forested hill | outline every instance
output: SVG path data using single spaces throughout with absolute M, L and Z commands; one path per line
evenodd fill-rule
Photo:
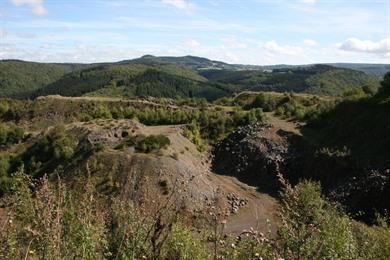
M 173 98 L 178 96 L 187 97 L 203 97 L 210 100 L 218 98 L 230 94 L 230 91 L 224 90 L 225 87 L 217 84 L 209 84 L 205 78 L 193 71 L 173 64 L 167 64 L 151 65 L 131 63 L 129 64 L 114 64 L 99 66 L 71 73 L 66 75 L 59 80 L 37 91 L 34 96 L 57 94 L 68 96 L 94 95 L 95 96 L 124 96 L 128 97 L 139 96 L 144 96 L 167 97 Z
M 138 63 L 151 64 L 166 63 L 170 63 L 189 68 L 189 69 L 196 70 L 218 69 L 219 70 L 261 70 L 262 66 L 251 65 L 233 64 L 229 64 L 224 62 L 212 60 L 206 58 L 193 56 L 184 56 L 180 57 L 166 56 L 161 56 L 145 55 L 141 57 L 136 59 L 120 62 L 123 63 Z
M 349 69 L 337 68 L 326 65 L 314 65 L 312 66 L 280 69 L 276 69 L 271 72 L 257 71 L 234 71 L 212 70 L 202 71 L 201 74 L 213 82 L 218 82 L 224 84 L 231 84 L 239 87 L 243 90 L 264 91 L 272 91 L 283 92 L 288 91 L 330 95 L 339 95 L 351 88 L 367 86 L 371 86 L 375 88 L 379 87 L 379 81 L 375 76 L 368 75 L 363 72 Z
M 30 96 L 32 92 L 42 87 L 52 83 L 58 80 L 63 76 L 68 73 L 82 69 L 92 65 L 80 64 L 66 64 L 44 63 L 31 62 L 16 60 L 0 60 L 0 96 L 5 97 L 26 97 Z
M 357 88 L 368 86 L 375 89 L 378 85 L 379 77 L 368 75 L 363 72 L 354 70 L 322 65 L 283 68 L 270 71 L 261 70 L 259 66 L 234 65 L 193 56 L 177 57 L 157 57 L 148 55 L 138 59 L 111 63 L 89 64 L 70 64 L 40 63 L 8 60 L 0 61 L 0 97 L 33 98 L 40 95 L 57 94 L 70 96 L 91 95 L 120 96 L 135 96 L 146 95 L 161 97 L 203 97 L 210 100 L 230 95 L 234 93 L 247 90 L 260 91 L 275 91 L 282 92 L 289 91 L 328 95 L 340 95 L 351 88 Z

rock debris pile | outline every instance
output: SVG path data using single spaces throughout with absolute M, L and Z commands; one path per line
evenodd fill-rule
M 254 124 L 239 128 L 233 132 L 225 139 L 216 145 L 213 152 L 213 170 L 217 173 L 235 176 L 241 180 L 252 185 L 264 185 L 268 188 L 274 189 L 275 185 L 278 185 L 277 173 L 280 169 L 284 175 L 289 175 L 301 168 L 303 152 L 301 142 L 301 137 L 293 133 L 284 131 L 269 124 L 256 123 Z
M 244 198 L 241 198 L 237 196 L 233 193 L 231 193 L 227 195 L 227 199 L 229 206 L 230 213 L 235 214 L 237 213 L 240 208 L 246 206 L 248 202 L 248 199 Z

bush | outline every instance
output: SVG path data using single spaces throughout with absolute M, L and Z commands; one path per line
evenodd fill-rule
M 278 239 L 281 246 L 284 250 L 283 257 L 289 259 L 355 259 L 358 255 L 358 250 L 356 240 L 353 235 L 351 221 L 337 206 L 326 201 L 321 195 L 320 185 L 317 183 L 304 181 L 293 188 L 287 186 L 282 197 L 282 216 L 284 225 L 278 232 Z
M 106 229 L 101 209 L 98 209 L 99 204 L 93 202 L 94 194 L 89 187 L 75 199 L 74 193 L 70 193 L 61 182 L 52 185 L 45 177 L 37 184 L 21 170 L 15 176 L 15 192 L 3 201 L 9 208 L 9 220 L 5 228 L 6 233 L 0 235 L 0 258 L 15 259 L 25 258 L 54 259 L 74 258 L 89 259 L 103 258 L 105 252 L 106 244 L 105 235 Z M 31 190 L 34 185 L 37 189 L 35 191 Z
M 99 106 L 93 111 L 92 116 L 94 118 L 98 118 L 111 119 L 112 117 L 111 111 L 105 106 Z
M 55 160 L 59 161 L 68 159 L 72 157 L 74 153 L 75 149 L 77 145 L 77 140 L 76 140 L 66 132 L 64 125 L 58 125 L 49 131 L 49 132 L 30 148 L 20 155 L 20 161 L 24 163 L 27 172 L 32 173 L 40 169 L 41 165 L 50 161 Z
M 136 136 L 128 135 L 122 141 L 116 148 L 117 149 L 122 149 L 125 147 L 135 147 L 138 152 L 150 153 L 150 152 L 159 150 L 165 148 L 169 145 L 170 145 L 170 139 L 163 135 L 151 135 L 147 136 L 139 135 Z
M 202 259 L 209 259 L 210 255 L 204 242 L 200 240 L 196 233 L 192 232 L 189 228 L 184 225 L 180 223 L 173 224 L 173 226 L 171 235 L 164 248 L 166 252 L 164 254 L 164 259 L 179 259 L 183 260 Z
M 136 146 L 137 151 L 148 153 L 152 151 L 159 150 L 166 147 L 171 144 L 170 143 L 170 139 L 163 135 L 150 135 L 146 137 L 137 142 L 135 148 Z
M 23 139 L 25 134 L 24 129 L 16 126 L 13 124 L 0 124 L 0 144 L 4 145 L 16 143 Z

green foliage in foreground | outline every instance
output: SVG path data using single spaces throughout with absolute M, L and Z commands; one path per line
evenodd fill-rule
M 148 213 L 138 209 L 131 201 L 123 197 L 113 198 L 106 198 L 96 192 L 89 181 L 81 191 L 72 190 L 59 180 L 51 184 L 45 177 L 39 183 L 35 183 L 20 170 L 15 176 L 17 181 L 14 186 L 14 193 L 3 199 L 2 202 L 8 213 L 0 234 L 0 257 L 9 259 L 30 258 L 67 259 L 71 258 L 92 259 L 230 259 L 234 260 L 253 259 L 390 259 L 390 230 L 383 218 L 379 220 L 377 226 L 369 227 L 352 221 L 341 208 L 322 197 L 319 184 L 305 181 L 293 187 L 286 184 L 282 195 L 280 212 L 282 221 L 275 237 L 260 233 L 252 229 L 244 231 L 238 237 L 211 232 L 212 226 L 204 226 L 200 233 L 192 230 L 178 220 L 179 209 L 169 200 Z

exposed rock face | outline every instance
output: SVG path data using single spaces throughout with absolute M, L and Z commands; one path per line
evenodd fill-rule
M 224 140 L 216 145 L 214 150 L 213 169 L 217 173 L 235 176 L 239 179 L 253 185 L 258 185 L 260 189 L 270 192 L 275 192 L 278 185 L 277 176 L 277 167 L 286 176 L 291 175 L 301 169 L 303 153 L 301 142 L 301 137 L 293 133 L 287 132 L 266 124 L 258 123 L 240 128 L 233 132 Z

